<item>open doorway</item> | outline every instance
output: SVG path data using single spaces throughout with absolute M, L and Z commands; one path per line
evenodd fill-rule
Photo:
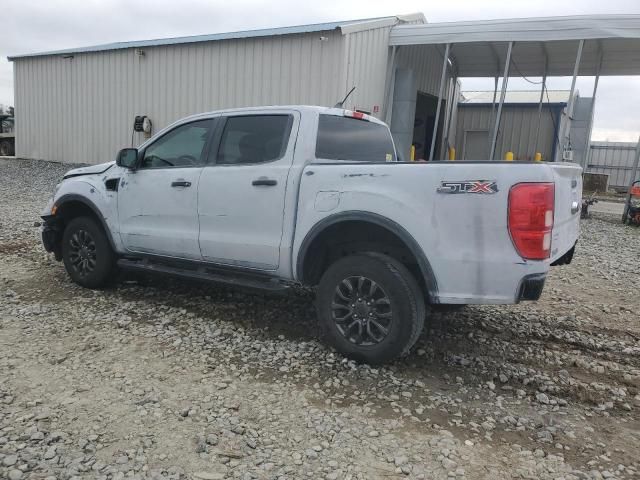
M 417 97 L 414 123 L 413 144 L 415 147 L 415 160 L 428 160 L 429 158 L 438 101 L 436 96 L 418 92 Z M 442 103 L 436 138 L 434 159 L 441 159 L 440 150 L 444 120 L 445 101 L 443 99 Z

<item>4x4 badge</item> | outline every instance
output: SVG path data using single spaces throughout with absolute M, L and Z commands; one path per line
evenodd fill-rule
M 442 181 L 439 188 L 437 190 L 438 193 L 457 194 L 469 193 L 478 194 L 494 194 L 498 192 L 497 181 L 481 180 L 469 180 L 467 181 Z

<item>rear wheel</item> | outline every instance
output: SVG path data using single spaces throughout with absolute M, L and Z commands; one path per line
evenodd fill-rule
M 424 297 L 414 277 L 403 264 L 390 257 L 375 253 L 363 253 L 342 258 L 330 266 L 321 278 L 317 294 L 317 310 L 321 327 L 327 341 L 344 355 L 355 360 L 375 364 L 381 364 L 407 353 L 417 340 L 423 328 L 425 315 Z
M 62 254 L 65 267 L 68 273 L 74 282 L 86 288 L 100 288 L 108 282 L 114 272 L 115 257 L 105 233 L 100 225 L 93 219 L 89 217 L 78 217 L 70 221 L 64 231 L 62 243 Z

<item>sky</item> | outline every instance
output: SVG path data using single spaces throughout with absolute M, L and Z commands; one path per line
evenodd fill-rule
M 534 0 L 449 0 L 437 2 L 422 0 L 325 0 L 318 2 L 305 2 L 298 0 L 272 0 L 268 1 L 246 0 L 151 0 L 3 0 L 0 8 L 3 18 L 0 45 L 0 104 L 13 106 L 13 65 L 5 59 L 10 55 L 123 41 L 203 34 L 341 20 L 423 12 L 429 22 L 472 20 L 542 16 L 597 14 L 640 14 L 640 0 Z M 598 89 L 593 136 L 594 140 L 637 141 L 640 132 L 640 77 L 602 77 Z M 463 79 L 463 90 L 489 90 L 493 88 L 493 80 L 477 79 Z M 582 96 L 591 96 L 593 77 L 580 78 L 577 86 Z M 509 80 L 509 90 L 524 90 L 534 87 L 521 79 L 513 78 Z M 549 81 L 548 89 L 570 88 L 570 78 L 560 78 Z

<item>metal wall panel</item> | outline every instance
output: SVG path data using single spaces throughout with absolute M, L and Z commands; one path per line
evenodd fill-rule
M 300 104 L 333 105 L 346 93 L 339 80 L 345 56 L 343 36 L 338 30 L 316 33 L 151 47 L 143 48 L 144 56 L 138 56 L 135 49 L 76 54 L 71 58 L 48 56 L 16 59 L 14 65 L 17 145 L 16 154 L 20 157 L 75 163 L 100 163 L 113 160 L 118 149 L 130 145 L 134 115 L 145 114 L 151 118 L 155 131 L 186 115 L 225 108 L 267 105 Z M 144 140 L 139 133 L 133 139 L 136 145 Z M 372 71 L 379 69 L 377 62 Z
M 636 147 L 636 143 L 628 142 L 591 142 L 589 158 L 586 171 L 590 173 L 609 174 L 609 187 L 620 190 L 626 190 L 630 182 Z
M 543 105 L 538 146 L 535 150 L 535 136 L 538 119 L 538 107 L 534 107 L 505 105 L 502 113 L 501 126 L 496 147 L 496 159 L 503 159 L 506 151 L 513 151 L 515 160 L 532 160 L 536 150 L 542 153 L 543 159 L 548 160 L 552 158 L 554 144 L 556 140 L 554 122 L 557 122 L 557 110 Z M 495 117 L 495 112 L 490 105 L 471 105 L 459 104 L 458 108 L 454 143 L 458 160 L 464 159 L 464 139 L 466 131 L 491 131 L 492 122 Z M 487 135 L 487 145 L 490 139 Z M 481 159 L 468 159 L 472 160 L 483 160 Z
M 392 27 L 382 27 L 349 34 L 346 39 L 345 45 L 348 51 L 346 81 L 344 88 L 345 95 L 354 85 L 356 89 L 345 105 L 349 108 L 370 112 L 375 116 L 381 119 L 382 107 L 384 102 L 386 73 L 390 56 L 389 35 Z M 442 58 L 442 53 L 434 48 L 419 46 L 404 46 L 399 49 L 397 69 L 412 69 L 416 80 L 417 88 L 421 92 L 437 96 L 439 87 Z M 374 112 L 374 106 L 379 106 L 379 112 Z
M 386 75 L 389 52 L 388 42 L 390 27 L 381 27 L 348 34 L 345 40 L 345 45 L 348 50 L 347 57 L 346 82 L 343 89 L 345 94 L 355 85 L 356 89 L 345 105 L 348 108 L 366 111 L 381 119 L 382 108 L 384 101 Z
M 410 68 L 414 69 L 416 77 L 418 90 L 424 93 L 437 96 L 439 91 L 444 51 L 443 46 L 403 46 L 399 47 L 398 56 L 398 66 L 401 68 Z M 447 85 L 450 76 L 448 71 L 445 85 Z M 445 89 L 445 97 L 447 92 Z

